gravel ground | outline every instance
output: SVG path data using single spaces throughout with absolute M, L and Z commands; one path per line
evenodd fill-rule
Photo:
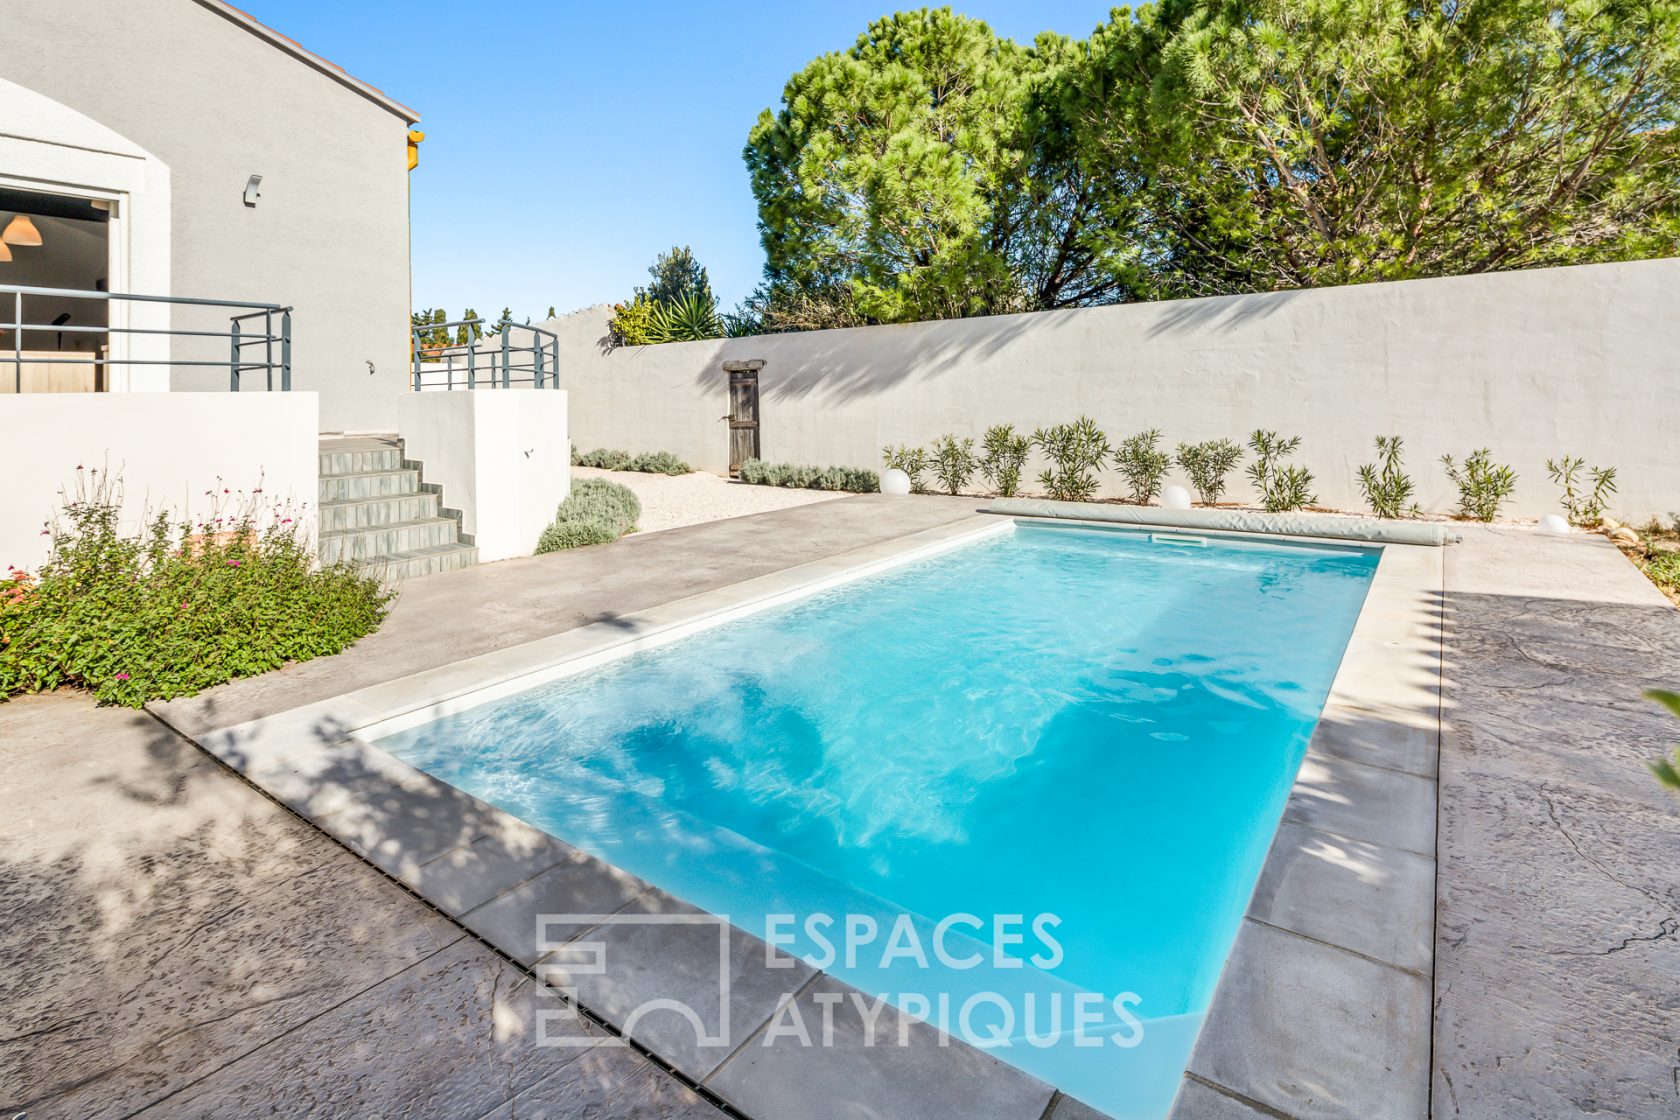
M 634 492 L 644 507 L 637 529 L 641 534 L 848 497 L 845 492 L 813 491 L 744 484 L 702 471 L 678 476 L 572 467 L 572 478 L 603 478 L 623 484 Z

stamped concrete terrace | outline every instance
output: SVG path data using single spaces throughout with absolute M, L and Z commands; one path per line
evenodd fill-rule
M 675 1116 L 852 1117 L 887 1099 L 898 1116 L 1090 1117 L 1089 1110 L 979 1053 L 928 1065 L 925 1046 L 873 1063 L 781 1066 L 771 1053 L 718 1078 L 666 1037 L 643 1040 L 657 1060 L 623 1049 L 557 1052 L 530 1046 L 536 1012 L 554 999 L 484 918 L 507 900 L 543 893 L 564 860 L 532 843 L 527 866 L 498 866 L 477 885 L 448 866 L 473 869 L 475 835 L 423 867 L 408 867 L 399 852 L 336 842 L 264 797 L 191 744 L 189 738 L 663 604 L 973 516 L 972 500 L 868 496 L 660 533 L 611 545 L 410 580 L 384 629 L 345 653 L 134 714 L 93 709 L 79 696 L 36 697 L 0 706 L 3 782 L 30 809 L 5 821 L 5 891 L 7 976 L 47 929 L 58 942 L 46 983 L 4 993 L 23 1029 L 0 1044 L 0 1100 L 32 1115 L 261 1115 L 342 1107 L 416 1115 Z M 1680 823 L 1642 767 L 1670 737 L 1663 714 L 1638 698 L 1642 689 L 1680 675 L 1680 615 L 1602 539 L 1475 528 L 1443 554 L 1431 621 L 1417 622 L 1439 653 L 1436 667 L 1407 665 L 1414 689 L 1439 690 L 1439 724 L 1405 731 L 1378 706 L 1327 714 L 1234 954 L 1205 1030 L 1175 1115 L 1225 1120 L 1318 1116 L 1673 1115 L 1680 895 L 1672 876 Z M 681 906 L 630 881 L 595 904 Z M 1393 1051 L 1373 1055 L 1349 1043 L 1388 1030 Z M 1416 986 L 1420 1028 L 1396 1030 L 1407 1002 Z M 415 851 L 438 842 L 419 821 L 407 833 Z M 792 1074 L 805 1090 L 797 1104 L 775 1094 Z M 1361 917 L 1414 913 L 1420 918 L 1361 924 Z

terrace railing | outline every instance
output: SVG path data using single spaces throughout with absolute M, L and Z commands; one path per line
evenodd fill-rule
M 106 388 L 109 369 L 153 366 L 222 368 L 228 370 L 230 391 L 240 391 L 244 373 L 262 372 L 267 390 L 291 390 L 291 307 L 277 304 L 0 284 L 0 316 L 9 315 L 9 321 L 0 321 L 0 377 L 11 381 L 13 392 L 24 392 L 24 366 L 92 366 L 96 388 Z M 189 329 L 173 326 L 130 325 L 129 308 L 156 307 L 155 318 L 164 323 L 161 309 L 203 309 L 229 313 L 226 329 Z M 50 322 L 32 322 L 25 316 L 30 305 L 51 307 L 76 306 L 89 302 L 104 302 L 103 323 L 78 323 L 70 312 L 62 312 Z M 92 341 L 93 347 L 85 352 L 63 348 L 64 336 Z M 222 344 L 204 340 L 223 340 L 226 356 L 216 355 Z
M 415 326 L 412 332 L 412 375 L 414 391 L 499 388 L 527 385 L 537 388 L 559 388 L 558 339 L 554 333 L 537 327 L 505 321 L 490 325 L 477 318 L 443 323 L 426 323 Z M 467 342 L 445 343 L 440 340 L 452 336 L 473 338 Z

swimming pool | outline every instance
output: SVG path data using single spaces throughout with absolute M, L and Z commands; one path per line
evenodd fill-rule
M 391 753 L 758 935 L 784 931 L 786 947 L 865 991 L 880 994 L 1119 1118 L 1165 1116 L 1377 562 L 1376 549 L 1264 543 L 1021 523 L 1010 531 L 378 740 Z M 883 954 L 887 931 L 903 919 L 926 950 L 943 927 L 951 953 Z M 853 959 L 824 951 L 859 914 L 881 933 Z M 1089 994 L 1090 1023 L 1075 1023 L 1071 1006 Z M 960 967 L 975 945 L 986 950 L 981 967 Z M 810 915 L 837 917 L 836 926 L 808 928 Z

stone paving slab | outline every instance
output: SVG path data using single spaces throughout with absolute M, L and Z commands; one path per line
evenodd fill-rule
M 1680 1116 L 1680 821 L 1680 805 L 1656 783 L 1644 766 L 1680 739 L 1680 724 L 1639 695 L 1646 687 L 1680 687 L 1680 613 L 1601 537 L 1550 538 L 1511 530 L 1467 528 L 1465 547 L 1449 554 L 1446 590 L 1449 653 L 1441 769 L 1441 823 L 1434 1085 L 1435 1114 L 1440 1118 L 1610 1116 L 1642 1120 Z
M 84 694 L 61 693 L 0 702 L 0 786 L 9 809 L 0 818 L 0 1116 L 27 1111 L 31 1119 L 201 1116 L 229 1120 L 280 1115 L 469 1116 L 520 1103 L 519 1117 L 716 1118 L 722 1115 L 646 1059 L 627 1050 L 570 1058 L 528 1045 L 536 1002 L 529 979 L 373 868 L 271 802 L 145 713 L 96 708 Z

